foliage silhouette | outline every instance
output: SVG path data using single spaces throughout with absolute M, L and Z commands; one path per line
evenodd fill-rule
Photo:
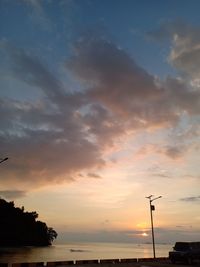
M 37 221 L 38 215 L 36 211 L 30 212 L 25 212 L 23 207 L 21 208 L 15 207 L 14 202 L 8 202 L 5 200 L 0 198 L 0 246 L 47 246 L 52 244 L 53 240 L 57 237 L 57 233 L 53 228 L 49 228 L 45 222 Z

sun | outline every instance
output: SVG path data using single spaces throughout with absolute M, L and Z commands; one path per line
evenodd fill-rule
M 144 237 L 147 237 L 148 235 L 148 234 L 144 232 L 145 233 L 140 234 Z

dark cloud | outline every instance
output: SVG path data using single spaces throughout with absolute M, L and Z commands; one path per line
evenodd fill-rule
M 136 127 L 140 126 L 143 123 L 147 122 L 147 116 L 150 121 L 153 115 L 152 102 L 159 100 L 162 95 L 162 91 L 154 85 L 154 78 L 151 76 L 144 70 L 137 65 L 131 57 L 112 43 L 104 40 L 91 39 L 87 40 L 83 39 L 75 46 L 76 54 L 67 63 L 67 67 L 70 68 L 77 77 L 88 83 L 90 88 L 87 93 L 88 97 L 102 105 L 112 113 L 116 114 L 119 118 L 130 119 L 131 115 Z M 146 106 L 143 104 L 145 99 Z M 149 105 L 147 104 L 149 100 Z
M 38 59 L 33 56 L 27 54 L 24 50 L 16 48 L 5 42 L 4 42 L 1 48 L 8 53 L 12 73 L 17 79 L 26 83 L 27 87 L 32 86 L 38 87 L 44 93 L 44 99 L 34 102 L 17 101 L 10 99 L 0 99 L 0 105 L 1 127 L 0 131 L 1 139 L 1 154 L 10 156 L 9 169 L 2 165 L 1 173 L 1 177 L 6 177 L 6 180 L 2 178 L 2 184 L 8 184 L 14 181 L 18 181 L 18 185 L 23 184 L 23 186 L 39 186 L 51 181 L 59 182 L 64 180 L 68 181 L 72 181 L 73 174 L 80 170 L 86 169 L 91 167 L 100 166 L 104 164 L 98 144 L 89 139 L 86 128 L 87 126 L 79 115 L 79 111 L 82 107 L 82 97 L 78 94 L 71 94 L 66 92 L 61 84 Z
M 183 78 L 189 77 L 193 80 L 197 79 L 196 84 L 198 84 L 198 88 L 200 85 L 199 81 L 200 67 L 200 37 L 200 27 L 192 25 L 183 21 L 172 21 L 161 24 L 157 30 L 152 31 L 147 35 L 151 38 L 157 41 L 164 41 L 168 40 L 171 44 L 171 49 L 169 59 L 172 65 L 181 73 Z
M 156 144 L 149 144 L 145 146 L 142 146 L 135 154 L 136 156 L 143 157 L 150 154 L 161 154 L 168 157 L 172 159 L 177 159 L 182 158 L 187 150 L 187 147 L 183 145 L 168 145 L 164 146 Z M 155 174 L 155 175 L 164 177 L 166 175 L 167 178 L 168 176 L 169 175 L 162 173 L 157 173 L 157 175 L 154 169 L 154 167 L 151 171 L 155 172 Z
M 192 91 L 188 88 L 186 84 L 177 79 L 169 78 L 165 81 L 157 83 L 154 77 L 138 66 L 130 56 L 120 49 L 114 44 L 105 40 L 92 38 L 87 40 L 83 39 L 75 45 L 76 54 L 67 63 L 67 67 L 82 81 L 86 82 L 89 88 L 87 95 L 91 100 L 99 103 L 113 115 L 114 114 L 118 121 L 118 126 L 123 119 L 123 128 L 125 124 L 124 120 L 126 120 L 126 127 L 141 128 L 159 127 L 177 125 L 183 113 L 199 113 L 200 99 L 200 93 Z
M 101 146 L 105 146 L 107 144 L 112 145 L 116 137 L 122 135 L 120 134 L 124 134 L 125 130 L 123 123 L 113 114 L 106 108 L 99 104 L 91 104 L 88 108 L 88 112 L 81 116 L 85 124 L 88 128 L 88 134 L 92 136 L 96 142 L 97 141 Z
M 47 67 L 41 60 L 23 49 L 18 48 L 4 40 L 0 44 L 1 51 L 3 51 L 8 73 L 12 78 L 21 82 L 27 86 L 27 90 L 41 90 L 42 98 L 32 101 L 8 99 L 0 99 L 0 143 L 2 155 L 9 156 L 9 168 L 2 166 L 1 171 L 2 185 L 17 182 L 19 187 L 40 186 L 50 182 L 73 181 L 78 173 L 101 167 L 105 165 L 103 154 L 105 148 L 113 146 L 117 139 L 128 133 L 155 128 L 165 129 L 178 126 L 183 115 L 187 114 L 189 120 L 200 113 L 200 92 L 192 90 L 182 80 L 169 78 L 164 81 L 159 81 L 138 66 L 128 54 L 113 43 L 99 38 L 83 38 L 75 45 L 74 55 L 66 62 L 66 66 L 80 82 L 82 90 L 69 90 Z M 166 145 L 156 152 L 162 153 L 174 159 L 180 157 L 184 152 L 183 147 Z
M 171 21 L 164 21 L 160 24 L 158 28 L 153 30 L 146 33 L 147 37 L 155 41 L 160 42 L 172 40 L 174 36 L 174 33 L 179 32 L 180 35 L 183 36 L 186 34 L 189 34 L 194 27 L 182 20 L 173 20 Z
M 164 173 L 153 173 L 153 175 L 161 178 L 173 178 L 169 175 Z
M 183 147 L 173 146 L 168 146 L 160 150 L 162 153 L 169 157 L 173 159 L 177 159 L 182 157 L 183 156 L 185 152 Z
M 8 57 L 9 62 L 12 73 L 16 78 L 26 83 L 30 86 L 35 86 L 43 90 L 46 95 L 52 99 L 59 96 L 59 92 L 61 95 L 61 83 L 55 77 L 40 61 L 36 56 L 32 55 L 28 52 L 23 49 L 18 48 L 4 40 L 0 42 L 0 47 L 3 51 Z
M 103 178 L 101 176 L 95 173 L 89 173 L 87 174 L 88 176 L 89 177 L 97 179 Z
M 179 200 L 186 202 L 199 202 L 200 200 L 200 195 L 198 196 L 194 196 L 182 198 Z
M 27 192 L 26 191 L 18 190 L 3 190 L 1 191 L 0 192 L 0 196 L 1 196 L 6 199 L 13 200 L 19 198 L 25 197 Z

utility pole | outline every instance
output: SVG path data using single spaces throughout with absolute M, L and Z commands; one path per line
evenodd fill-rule
M 155 243 L 154 232 L 153 217 L 152 211 L 156 210 L 155 209 L 155 207 L 156 206 L 152 205 L 152 202 L 162 197 L 162 196 L 157 197 L 153 198 L 153 195 L 149 195 L 151 196 L 145 197 L 149 199 L 150 209 L 151 222 L 152 238 L 153 251 L 153 255 L 154 259 L 156 258 L 155 249 Z

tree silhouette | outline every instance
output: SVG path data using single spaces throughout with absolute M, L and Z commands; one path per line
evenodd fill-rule
M 36 211 L 30 212 L 25 212 L 23 207 L 21 208 L 15 207 L 14 202 L 8 202 L 5 200 L 0 198 L 0 246 L 44 246 L 51 245 L 53 241 L 57 236 L 56 232 L 53 228 L 49 228 L 45 222 L 37 221 L 38 215 Z

